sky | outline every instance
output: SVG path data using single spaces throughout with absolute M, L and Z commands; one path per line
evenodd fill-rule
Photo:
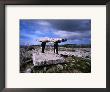
M 36 41 L 36 40 L 44 38 L 65 38 L 68 40 L 65 42 L 59 43 L 62 44 L 91 44 L 91 20 L 89 19 L 20 19 L 19 23 L 20 27 L 20 45 L 37 45 L 41 44 L 40 42 Z M 49 42 L 48 44 L 50 44 Z

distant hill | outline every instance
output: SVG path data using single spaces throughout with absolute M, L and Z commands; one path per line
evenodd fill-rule
M 65 44 L 63 45 L 59 45 L 59 47 L 74 48 L 91 48 L 91 44 L 79 44 L 81 45 L 75 44 Z M 39 47 L 41 45 L 34 45 L 28 46 L 22 45 L 19 47 L 23 48 L 21 47 Z M 49 46 L 51 45 L 47 45 L 45 46 Z M 52 46 L 53 46 L 53 45 L 52 44 Z

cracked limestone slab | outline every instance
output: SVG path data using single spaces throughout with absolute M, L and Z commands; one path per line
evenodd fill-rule
M 33 62 L 34 66 L 46 65 L 55 64 L 66 62 L 64 60 L 64 58 L 57 54 L 53 53 L 33 53 L 32 58 L 33 58 Z

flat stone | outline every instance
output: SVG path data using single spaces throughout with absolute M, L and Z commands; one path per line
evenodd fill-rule
M 47 53 L 49 52 L 45 53 L 33 53 L 32 59 L 33 57 L 33 62 L 34 66 L 46 65 L 55 64 L 66 62 L 64 60 L 64 58 L 57 54 L 53 53 Z

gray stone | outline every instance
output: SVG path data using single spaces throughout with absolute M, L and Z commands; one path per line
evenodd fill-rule
M 32 70 L 29 68 L 26 70 L 26 73 L 31 73 Z
M 47 53 L 33 53 L 32 59 L 33 57 L 33 62 L 34 66 L 46 65 L 55 64 L 61 63 L 65 62 L 64 58 L 59 55 L 54 53 L 50 53 L 46 52 Z

